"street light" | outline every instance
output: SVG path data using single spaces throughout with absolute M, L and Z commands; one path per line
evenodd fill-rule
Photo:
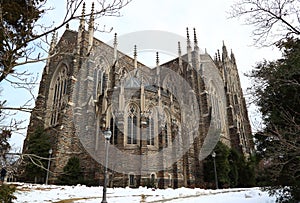
M 216 160 L 215 162 L 216 153 L 213 151 L 211 155 L 212 155 L 214 166 L 215 181 L 216 189 L 219 189 L 218 184 L 217 172 L 216 167 Z
M 101 203 L 107 203 L 106 197 L 107 183 L 107 175 L 108 159 L 108 155 L 109 141 L 112 133 L 111 132 L 108 128 L 103 134 L 104 134 L 105 142 L 106 153 L 105 156 L 105 167 L 104 180 L 103 191 L 103 195 Z
M 47 169 L 46 182 L 45 184 L 48 185 L 49 173 L 50 168 L 51 156 L 53 152 L 53 151 L 50 147 L 49 152 L 48 165 Z

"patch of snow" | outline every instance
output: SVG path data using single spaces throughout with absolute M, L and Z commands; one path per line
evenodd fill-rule
M 107 201 L 110 203 L 117 203 L 121 202 L 132 203 L 138 203 L 142 202 L 153 203 L 157 202 L 176 203 L 192 203 L 194 202 L 209 203 L 213 202 L 216 203 L 275 203 L 275 197 L 270 197 L 267 192 L 262 191 L 258 188 L 238 188 L 230 189 L 206 190 L 197 188 L 193 189 L 188 188 L 168 189 L 149 189 L 142 187 L 135 189 L 130 188 L 107 188 Z M 35 202 L 39 203 L 46 202 L 56 202 L 62 200 L 72 200 L 76 203 L 100 203 L 102 198 L 103 187 L 89 187 L 82 185 L 70 186 L 45 185 L 18 183 L 12 183 L 18 185 L 17 190 L 14 195 L 18 198 L 12 202 L 17 203 L 30 203 Z

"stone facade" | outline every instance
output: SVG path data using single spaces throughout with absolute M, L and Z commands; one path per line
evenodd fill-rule
M 104 169 L 102 159 L 105 153 L 103 132 L 109 129 L 112 133 L 110 144 L 111 151 L 109 158 L 109 181 L 110 186 L 133 187 L 149 184 L 149 181 L 161 188 L 187 186 L 193 185 L 200 186 L 202 179 L 202 165 L 200 153 L 205 154 L 204 146 L 210 130 L 212 120 L 216 118 L 219 130 L 213 144 L 219 139 L 230 147 L 236 148 L 244 157 L 252 153 L 253 146 L 250 126 L 235 59 L 233 53 L 229 55 L 223 43 L 222 54 L 218 52 L 213 60 L 208 53 L 200 53 L 197 43 L 196 34 L 194 29 L 194 49 L 193 49 L 187 32 L 187 54 L 181 55 L 180 43 L 178 47 L 178 57 L 164 64 L 159 64 L 158 54 L 155 68 L 151 69 L 137 61 L 136 46 L 133 58 L 123 54 L 117 50 L 117 36 L 113 48 L 94 37 L 93 16 L 85 30 L 85 19 L 81 19 L 78 31 L 73 31 L 67 28 L 58 43 L 54 37 L 49 53 L 59 53 L 49 59 L 43 73 L 36 105 L 31 115 L 27 136 L 24 143 L 24 153 L 28 149 L 27 143 L 37 126 L 43 126 L 50 137 L 53 151 L 51 166 L 50 182 L 54 184 L 70 157 L 75 156 L 80 158 L 82 169 L 86 178 L 97 180 L 103 185 Z M 211 78 L 207 80 L 206 76 L 214 71 L 222 79 L 218 82 Z M 221 92 L 216 89 L 221 86 Z

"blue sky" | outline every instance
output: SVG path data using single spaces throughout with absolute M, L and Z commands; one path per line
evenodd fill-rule
M 113 27 L 112 33 L 106 33 L 96 32 L 95 36 L 102 41 L 106 42 L 112 39 L 115 32 L 120 36 L 132 32 L 147 30 L 158 30 L 171 32 L 186 37 L 186 27 L 190 27 L 190 35 L 194 27 L 197 31 L 198 44 L 201 50 L 207 49 L 207 52 L 213 57 L 217 49 L 221 49 L 224 40 L 228 50 L 232 49 L 235 55 L 241 79 L 242 87 L 244 90 L 250 86 L 248 79 L 243 76 L 243 74 L 250 71 L 257 62 L 263 59 L 271 60 L 280 56 L 279 52 L 270 48 L 258 48 L 251 46 L 253 42 L 251 36 L 251 27 L 242 24 L 244 23 L 235 19 L 227 19 L 230 8 L 234 1 L 230 0 L 223 1 L 221 0 L 161 0 L 133 0 L 128 6 L 121 10 L 122 17 L 104 17 L 96 21 L 99 29 L 103 28 L 104 24 L 108 30 Z M 10 106 L 16 106 L 20 105 L 29 98 L 29 95 L 19 90 L 10 87 L 6 84 L 1 84 L 3 89 L 1 97 L 6 98 Z M 43 21 L 59 23 L 62 19 L 64 11 L 64 5 L 61 0 L 54 0 L 48 3 L 55 9 L 45 14 Z M 11 140 L 15 149 L 20 149 L 26 134 L 24 130 L 21 134 L 15 134 Z M 44 65 L 44 63 L 33 65 L 28 65 L 22 68 L 41 75 Z M 155 53 L 150 53 L 150 57 L 146 57 L 146 61 L 140 60 L 147 65 L 151 65 L 155 62 Z M 78 25 L 78 21 L 75 21 L 70 25 L 70 29 L 77 30 Z M 30 115 L 28 113 L 17 116 L 28 120 Z M 87 1 L 86 9 L 90 10 L 92 1 Z M 250 112 L 251 119 L 254 120 L 255 114 Z M 59 31 L 59 37 L 64 30 L 64 28 Z M 153 63 L 149 59 L 153 54 Z M 182 52 L 185 53 L 185 47 L 182 47 Z M 24 126 L 29 125 L 27 121 Z M 38 92 L 36 88 L 35 94 Z

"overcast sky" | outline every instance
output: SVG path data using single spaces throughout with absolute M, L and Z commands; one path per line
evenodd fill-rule
M 232 0 L 137 0 L 133 0 L 129 5 L 121 10 L 122 17 L 104 17 L 96 21 L 99 29 L 105 25 L 108 31 L 113 26 L 112 33 L 95 33 L 96 37 L 102 41 L 106 42 L 112 39 L 115 32 L 120 36 L 137 31 L 152 30 L 166 31 L 186 37 L 186 27 L 190 27 L 190 33 L 192 36 L 192 29 L 196 27 L 198 43 L 201 50 L 206 50 L 213 58 L 217 49 L 221 49 L 223 41 L 224 41 L 228 51 L 232 49 L 235 55 L 241 79 L 242 87 L 245 91 L 250 85 L 248 79 L 243 76 L 243 74 L 250 71 L 256 63 L 265 59 L 271 60 L 280 56 L 278 51 L 271 48 L 257 48 L 252 46 L 251 27 L 242 24 L 244 23 L 235 19 L 227 19 L 230 8 L 234 1 Z M 64 8 L 61 0 L 48 1 L 49 2 L 55 9 L 44 16 L 45 20 L 51 22 L 60 22 Z M 3 90 L 2 95 L 8 99 L 10 105 L 17 105 L 21 101 L 25 101 L 24 95 L 13 89 L 3 86 Z M 11 142 L 15 148 L 20 148 L 26 135 L 14 135 Z M 70 29 L 78 30 L 78 20 L 70 25 Z M 35 66 L 35 71 L 41 74 L 43 67 L 39 66 Z M 87 5 L 86 10 L 89 10 L 91 1 L 87 1 Z M 30 115 L 23 115 L 23 118 L 28 120 Z M 150 61 L 144 61 L 139 58 L 137 59 L 146 64 Z M 155 61 L 155 53 L 153 53 L 153 64 Z M 183 53 L 187 50 L 182 46 Z M 250 112 L 251 120 L 254 115 Z M 64 30 L 60 30 L 60 35 Z M 30 67 L 24 67 L 26 70 Z M 175 54 L 178 51 L 174 50 Z

